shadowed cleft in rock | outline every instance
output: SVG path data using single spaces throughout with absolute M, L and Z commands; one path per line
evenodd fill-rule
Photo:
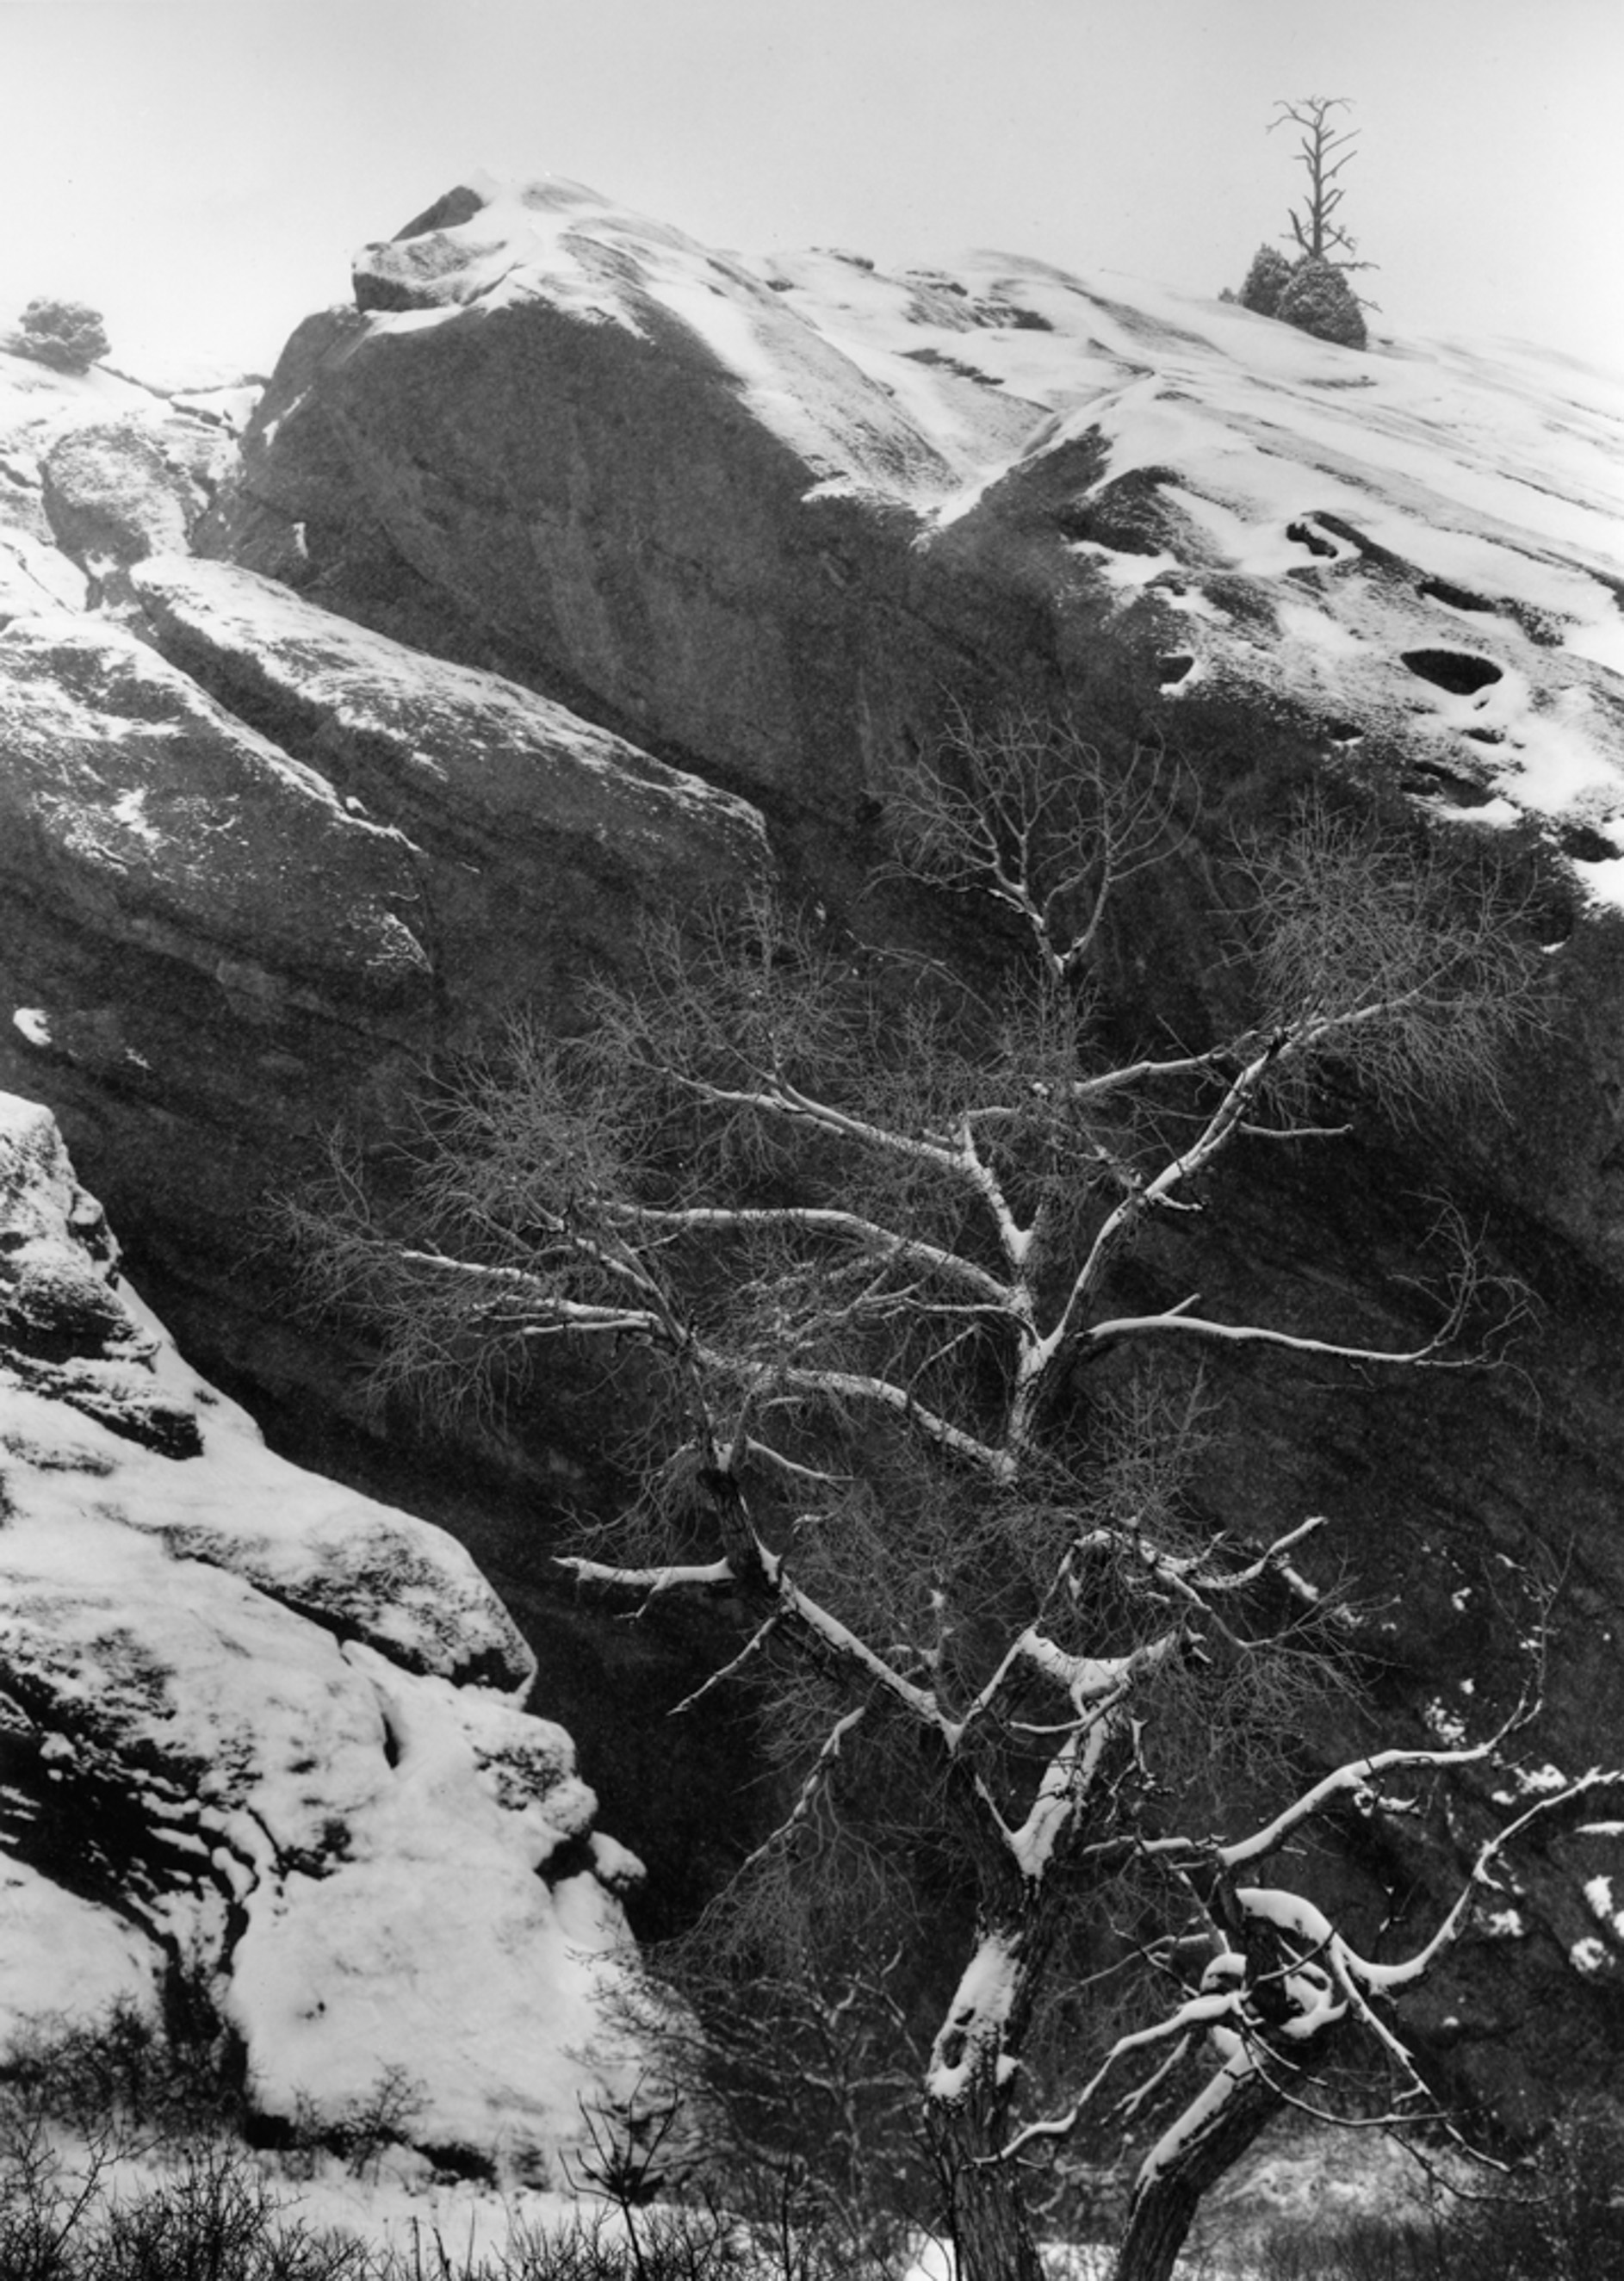
M 1503 679 L 1503 669 L 1488 659 L 1465 653 L 1427 648 L 1404 652 L 1401 661 L 1411 673 L 1453 694 L 1472 694 Z

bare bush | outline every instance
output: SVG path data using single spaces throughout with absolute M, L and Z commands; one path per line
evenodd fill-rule
M 82 373 L 109 354 L 110 345 L 99 313 L 85 303 L 40 297 L 29 302 L 21 315 L 12 344 L 23 354 L 66 372 Z

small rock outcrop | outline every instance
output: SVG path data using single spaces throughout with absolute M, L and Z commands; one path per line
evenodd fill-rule
M 207 506 L 207 492 L 189 471 L 166 459 L 149 423 L 131 421 L 82 427 L 60 438 L 43 462 L 43 506 L 57 545 L 102 587 L 121 569 L 150 554 L 186 549 L 191 530 Z
M 244 1413 L 193 1375 L 120 1274 L 118 1249 L 43 1108 L 0 1095 L 0 2036 L 30 2014 L 180 1998 L 219 2022 L 251 2105 L 271 2128 L 363 2101 L 383 2074 L 411 2087 L 399 2135 L 495 2161 L 553 2147 L 578 2130 L 577 2099 L 600 2082 L 589 2060 L 624 1921 L 611 1887 L 629 1858 L 592 1834 L 594 1806 L 563 1730 L 523 1709 L 535 1660 L 466 1552 L 435 1528 L 274 1458 Z
M 328 784 L 281 751 L 123 628 L 97 617 L 64 615 L 16 620 L 0 637 L 0 725 L 8 760 L 0 792 L 4 867 L 13 895 L 90 917 L 108 944 L 160 953 L 201 970 L 225 989 L 267 1001 L 304 990 L 386 1005 L 409 1001 L 426 983 L 429 957 L 410 923 L 418 892 L 409 854 L 399 835 L 352 816 Z

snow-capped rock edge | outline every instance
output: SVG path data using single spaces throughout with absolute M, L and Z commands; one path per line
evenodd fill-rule
M 754 260 L 715 252 L 573 182 L 474 176 L 355 261 L 355 310 L 313 319 L 293 338 L 245 440 L 241 486 L 225 507 L 226 550 L 369 600 L 408 575 L 636 726 L 723 765 L 750 794 L 788 793 L 836 815 L 885 788 L 897 754 L 966 677 L 1086 679 L 1088 653 L 1108 641 L 1138 661 L 1146 707 L 1177 711 L 1217 698 L 1289 710 L 1333 759 L 1358 746 L 1397 758 L 1441 820 L 1487 831 L 1523 824 L 1560 847 L 1596 901 L 1624 902 L 1624 382 L 1523 344 L 1379 339 L 1360 354 L 1241 309 L 1097 270 L 1074 275 L 1010 253 L 973 252 L 947 268 L 887 274 L 860 256 L 824 251 Z
M 93 2014 L 120 1996 L 152 2007 L 182 1981 L 218 2013 L 240 2060 L 249 2106 L 271 2122 L 343 2110 L 387 2076 L 411 2088 L 401 2130 L 417 2143 L 502 2165 L 541 2154 L 579 2130 L 578 2099 L 600 2086 L 601 1996 L 618 1979 L 626 1927 L 615 1892 L 630 1857 L 592 1831 L 595 1804 L 561 1728 L 524 1710 L 535 1659 L 466 1551 L 432 1526 L 307 1473 L 269 1452 L 249 1418 L 192 1372 L 119 1272 L 119 1249 L 44 1108 L 0 1094 L 0 2036 L 40 2013 Z

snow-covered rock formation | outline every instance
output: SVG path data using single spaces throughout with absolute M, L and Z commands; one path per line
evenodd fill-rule
M 927 728 L 943 682 L 962 692 L 967 662 L 994 681 L 1082 677 L 1102 637 L 1131 659 L 1145 692 L 1184 706 L 1218 693 L 1290 712 L 1329 751 L 1396 754 L 1441 813 L 1503 830 L 1523 814 L 1565 839 L 1597 895 L 1624 901 L 1623 385 L 1530 349 L 1383 342 L 1361 355 L 1240 309 L 1002 255 L 975 255 L 954 269 L 885 276 L 859 257 L 829 252 L 753 262 L 715 253 L 566 181 L 514 186 L 476 177 L 356 261 L 356 309 L 312 321 L 291 345 L 246 440 L 236 541 L 344 588 L 344 553 L 365 543 L 375 603 L 383 560 L 627 720 L 733 771 L 746 788 L 834 809 L 883 789 L 901 739 Z
M 1396 1716 L 1469 1720 L 1508 1579 L 1558 1572 L 1545 1749 L 1568 1772 L 1611 1752 L 1624 1718 L 1617 1348 L 1624 1334 L 1624 384 L 1531 349 L 1378 339 L 1358 354 L 1230 306 L 997 254 L 888 277 L 859 255 L 723 256 L 573 184 L 465 183 L 357 263 L 355 304 L 299 326 L 236 449 L 244 401 L 0 361 L 0 1084 L 49 1102 L 189 1349 L 319 1431 L 345 1403 L 342 1362 L 290 1324 L 252 1251 L 253 1210 L 327 1125 L 385 1130 L 420 1071 L 524 1004 L 563 1023 L 652 905 L 752 892 L 777 865 L 851 930 L 955 959 L 953 912 L 855 893 L 883 854 L 886 793 L 953 701 L 1062 708 L 1105 741 L 1161 743 L 1182 774 L 1189 829 L 1173 857 L 1131 883 L 1111 948 L 1125 1025 L 1149 1040 L 1207 1033 L 1230 1013 L 1218 856 L 1316 782 L 1422 819 L 1450 845 L 1501 851 L 1531 889 L 1547 974 L 1546 1028 L 1503 1075 L 1504 1110 L 1242 1172 L 1225 1218 L 1191 1217 L 1187 1286 L 1250 1316 L 1258 1289 L 1402 1344 L 1428 1193 L 1450 1193 L 1542 1306 L 1512 1372 L 1353 1386 L 1234 1365 L 1205 1487 L 1217 1517 L 1262 1530 L 1329 1512 L 1361 1593 L 1386 1608 Z M 619 1721 L 605 1701 L 678 1699 L 659 1643 L 565 1603 L 545 1566 L 560 1481 L 590 1500 L 594 1425 L 585 1399 L 504 1444 L 476 1488 L 390 1474 L 387 1491 L 483 1532 L 530 1635 L 545 1638 L 593 1779 L 621 1785 L 614 1819 L 696 1900 L 716 1873 L 730 1802 L 693 1722 Z M 1572 2070 L 1624 1960 L 1624 1934 L 1566 1869 L 1545 1864 L 1503 1914 L 1504 1943 L 1438 1986 L 1430 2043 L 1473 2096 Z M 346 1867 L 276 1792 L 290 1846 L 269 1874 L 246 1836 L 211 1891 L 236 1926 L 234 1883 L 261 1876 L 265 1976 L 239 1987 L 271 1989 L 309 1926 L 299 1878 L 357 1896 L 421 1735 L 421 1781 L 482 1751 L 456 1673 L 406 1653 L 427 1611 L 318 1648 L 335 1674 L 333 1763 L 359 1768 L 364 1733 L 404 1738 Z M 120 1465 L 170 1481 L 270 1463 L 224 1407 L 170 1395 L 127 1357 L 122 1432 L 89 1415 L 94 1380 L 56 1386 L 70 1463 L 28 1477 L 137 1568 L 174 1558 L 128 1520 L 112 1534 L 75 1437 L 111 1434 Z M 282 1568 L 335 1574 L 255 1524 L 210 1586 L 290 1623 Z M 1396 1838 L 1370 1890 L 1447 1891 L 1459 1864 L 1411 1857 Z M 108 1919 L 94 1944 L 108 1986 L 149 1952 Z M 267 2059 L 282 2098 L 299 2068 Z
M 229 2037 L 251 2107 L 273 2126 L 340 2115 L 392 2081 L 401 2136 L 491 2167 L 546 2152 L 579 2131 L 577 2100 L 615 2076 L 599 1999 L 621 1974 L 627 1853 L 593 1830 L 594 1805 L 563 1730 L 525 1709 L 536 1661 L 466 1551 L 431 1526 L 304 1472 L 268 1452 L 249 1419 L 191 1372 L 126 1281 L 101 1209 L 79 1185 L 50 1112 L 9 1094 L 0 1108 L 0 2038 L 39 2014 L 97 2014 L 116 1999 L 212 2007 Z
M 83 607 L 93 588 L 98 597 L 122 564 L 164 543 L 184 545 L 235 460 L 237 437 L 264 385 L 252 375 L 186 369 L 137 378 L 108 364 L 83 372 L 59 371 L 16 352 L 9 336 L 0 338 L 0 617 L 59 607 Z

